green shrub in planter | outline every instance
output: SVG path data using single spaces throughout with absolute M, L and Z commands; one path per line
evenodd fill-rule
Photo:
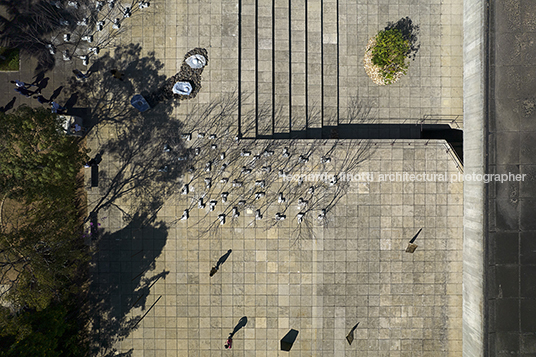
M 419 26 L 414 24 L 408 16 L 395 22 L 389 22 L 387 26 L 374 37 L 369 40 L 364 58 L 365 70 L 374 82 L 380 85 L 391 84 L 395 82 L 403 75 L 407 73 L 410 59 L 415 59 L 417 53 L 420 47 L 418 40 Z
M 376 43 L 372 50 L 372 63 L 381 68 L 381 74 L 387 84 L 391 83 L 397 73 L 401 73 L 406 74 L 409 65 L 406 60 L 410 50 L 410 42 L 405 39 L 401 31 L 395 28 L 384 30 L 379 32 L 375 39 Z

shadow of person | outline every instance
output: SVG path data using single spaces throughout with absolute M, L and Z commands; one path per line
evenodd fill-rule
M 50 101 L 54 101 L 60 94 L 63 88 L 63 86 L 58 87 L 55 91 L 54 89 L 54 91 L 51 97 L 50 96 Z
M 92 74 L 101 70 L 102 68 L 102 63 L 99 61 L 95 61 L 85 73 L 86 77 L 88 77 Z
M 0 111 L 5 113 L 6 112 L 11 109 L 12 109 L 16 100 L 16 97 L 13 97 L 10 102 L 8 102 L 5 106 L 0 108 Z
M 71 109 L 75 106 L 78 100 L 78 93 L 73 93 L 64 105 L 66 108 Z
M 230 248 L 224 255 L 220 257 L 216 265 L 217 268 L 219 268 L 227 259 L 231 253 L 232 251 Z
M 246 326 L 248 320 L 246 316 L 245 316 L 241 318 L 238 323 L 234 328 L 232 332 L 229 337 L 232 338 L 239 330 L 245 326 Z
M 42 79 L 38 82 L 36 84 L 37 89 L 34 91 L 37 93 L 41 93 L 42 90 L 48 86 L 49 78 L 50 77 L 47 77 Z
M 36 86 L 44 79 L 45 71 L 41 71 L 34 76 L 34 80 L 31 84 Z M 48 77 L 47 78 L 48 80 Z
M 414 236 L 410 241 L 409 243 L 412 244 L 410 243 L 414 243 L 414 242 L 420 233 L 421 233 L 422 229 L 422 227 Z

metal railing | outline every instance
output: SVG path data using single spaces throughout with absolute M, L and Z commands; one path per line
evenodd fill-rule
M 463 120 L 463 115 L 445 114 L 425 114 L 421 120 L 420 124 L 449 124 L 452 128 L 457 129 L 462 129 L 458 123 L 460 119 Z
M 446 149 L 446 151 L 453 160 L 457 168 L 460 172 L 462 174 L 464 173 L 464 169 L 462 161 L 456 152 L 452 147 L 450 144 L 445 142 L 444 145 Z
M 421 118 L 377 118 L 371 121 L 370 124 L 379 124 L 388 122 L 394 124 L 413 124 L 417 125 L 430 124 L 446 124 L 450 126 L 455 129 L 461 129 L 460 123 L 463 119 L 463 115 L 439 114 L 426 114 Z M 367 122 L 362 124 L 368 124 Z

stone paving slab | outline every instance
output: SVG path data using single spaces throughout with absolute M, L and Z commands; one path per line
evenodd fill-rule
M 248 316 L 248 323 L 234 338 L 233 355 L 279 356 L 279 340 L 291 327 L 301 332 L 291 352 L 303 356 L 359 354 L 405 356 L 452 356 L 461 354 L 462 183 L 439 182 L 352 182 L 347 193 L 335 208 L 325 225 L 312 221 L 312 231 L 307 230 L 297 237 L 296 208 L 292 209 L 289 219 L 273 226 L 273 218 L 257 223 L 252 210 L 245 210 L 239 218 L 205 234 L 203 228 L 215 220 L 220 208 L 209 219 L 206 211 L 193 208 L 187 221 L 178 220 L 191 199 L 180 195 L 180 186 L 161 209 L 156 221 L 167 229 L 164 239 L 121 224 L 123 213 L 116 208 L 101 211 L 102 227 L 111 233 L 118 230 L 130 237 L 140 236 L 142 244 L 127 248 L 126 258 L 142 250 L 144 254 L 155 259 L 151 268 L 141 276 L 148 278 L 163 271 L 170 272 L 154 284 L 146 298 L 144 310 L 121 305 L 121 310 L 134 318 L 143 314 L 161 296 L 157 304 L 130 335 L 115 346 L 123 353 L 133 347 L 133 356 L 166 355 L 226 355 L 223 344 L 227 335 L 242 316 Z M 393 173 L 397 171 L 456 174 L 457 170 L 440 141 L 426 145 L 410 141 L 393 145 L 381 143 L 371 159 L 361 165 L 359 172 L 371 172 L 378 178 L 380 173 Z M 120 258 L 112 246 L 99 251 L 107 258 L 96 264 L 107 268 L 96 276 L 106 284 L 109 274 L 119 267 Z M 131 277 L 144 272 L 141 266 L 125 264 L 121 270 L 126 274 L 118 278 L 121 285 L 131 283 Z M 420 227 L 424 228 L 417 251 L 413 254 L 403 253 L 407 242 Z M 233 252 L 213 278 L 208 275 L 210 268 L 230 248 Z M 360 320 L 352 347 L 345 340 L 346 332 Z M 190 188 L 198 194 L 204 189 L 203 176 Z M 278 205 L 274 202 L 264 215 L 273 217 Z M 121 292 L 117 291 L 109 298 L 121 304 Z M 341 152 L 332 156 L 338 161 L 345 155 Z M 220 201 L 217 189 L 213 198 Z M 320 149 L 319 153 L 329 149 L 329 145 Z M 129 207 L 117 206 L 127 212 Z M 123 244 L 125 238 L 116 238 Z
M 235 222 L 229 223 L 207 237 L 194 221 L 206 222 L 206 214 L 194 208 L 188 221 L 179 221 L 184 210 L 191 205 L 180 198 L 181 184 L 167 189 L 173 194 L 163 203 L 153 223 L 143 227 L 131 222 L 127 214 L 137 207 L 139 197 L 125 195 L 97 214 L 106 240 L 100 243 L 93 270 L 96 285 L 113 314 L 101 324 L 127 323 L 129 317 L 137 319 L 147 313 L 141 322 L 111 345 L 124 353 L 132 349 L 133 356 L 166 356 L 279 355 L 279 340 L 291 327 L 301 331 L 291 353 L 303 356 L 321 355 L 458 356 L 461 352 L 462 183 L 353 182 L 324 227 L 315 221 L 310 231 L 314 238 L 292 240 L 297 228 L 294 218 L 286 220 L 267 230 L 268 223 L 254 223 L 254 210 L 244 212 Z M 325 34 L 318 27 L 324 7 L 332 10 L 335 2 L 292 2 L 291 29 L 309 23 L 303 34 L 293 36 L 292 71 L 307 70 L 304 77 L 292 77 L 293 95 L 300 95 L 291 110 L 303 108 L 304 98 L 310 107 L 322 101 L 319 88 L 322 70 L 333 76 L 335 63 L 322 63 L 321 46 L 338 44 L 341 55 L 339 66 L 340 113 L 344 113 L 350 97 L 357 95 L 372 109 L 370 118 L 420 118 L 425 114 L 461 114 L 461 55 L 461 1 L 367 1 L 339 3 L 339 37 L 333 38 L 338 19 L 325 16 Z M 147 11 L 132 20 L 115 44 L 139 43 L 144 54 L 152 53 L 165 64 L 161 72 L 169 77 L 179 71 L 185 53 L 196 47 L 207 48 L 210 63 L 203 72 L 202 89 L 196 98 L 175 108 L 169 118 L 182 120 L 198 105 L 204 105 L 237 89 L 240 74 L 244 88 L 271 96 L 272 52 L 279 42 L 271 42 L 272 2 L 259 1 L 260 23 L 269 30 L 259 43 L 258 73 L 252 73 L 253 37 L 245 35 L 252 27 L 252 2 L 245 2 L 241 15 L 236 1 L 153 0 Z M 421 26 L 421 49 L 408 75 L 391 87 L 374 87 L 360 65 L 366 41 L 389 22 L 405 16 Z M 363 164 L 360 170 L 374 172 L 454 173 L 458 172 L 442 142 L 423 143 L 411 141 L 388 143 L 378 141 L 378 148 L 371 160 Z M 88 147 L 97 153 L 107 141 L 117 136 L 116 126 L 103 124 L 88 135 Z M 119 156 L 107 152 L 99 168 L 112 178 L 123 164 Z M 72 64 L 60 64 L 51 76 L 50 89 L 66 83 Z M 242 316 L 248 316 L 248 325 L 236 334 L 232 351 L 223 350 L 225 338 Z M 420 228 L 424 227 L 418 250 L 412 255 L 403 252 L 408 239 Z M 212 279 L 208 274 L 211 266 L 230 248 L 234 251 Z M 358 320 L 355 342 L 350 347 L 343 337 Z M 88 191 L 90 207 L 103 196 L 102 190 Z M 241 45 L 239 49 L 238 28 L 240 16 L 244 16 Z M 163 138 L 155 137 L 145 143 L 147 147 L 160 145 Z M 266 72 L 266 80 L 256 86 L 253 78 Z M 307 51 L 297 51 L 307 33 Z M 272 218 L 278 210 L 272 205 L 265 214 Z M 333 156 L 338 161 L 348 153 L 342 149 Z M 242 50 L 242 71 L 238 67 L 239 50 Z M 305 89 L 302 93 L 293 89 L 302 82 Z M 288 63 L 276 62 L 276 67 L 290 68 Z M 234 122 L 228 131 L 234 135 L 237 126 Z M 154 192 L 161 188 L 159 181 L 154 180 Z M 293 218 L 299 212 L 297 207 L 291 208 Z M 176 127 L 170 135 L 180 134 Z

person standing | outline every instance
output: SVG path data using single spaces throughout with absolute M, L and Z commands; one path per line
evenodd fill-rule
M 94 158 L 93 158 L 84 165 L 85 168 L 89 168 L 95 166 L 99 166 L 96 159 Z
M 63 112 L 66 108 L 59 105 L 57 102 L 53 101 L 50 103 L 52 107 L 52 113 L 59 113 Z
M 216 274 L 216 273 L 219 269 L 219 268 L 227 259 L 233 250 L 229 249 L 226 254 L 225 254 L 221 257 L 219 259 L 216 265 L 213 267 L 212 268 L 210 272 L 210 277 L 211 277 Z
M 233 337 L 229 336 L 224 346 L 227 349 L 231 349 L 232 347 L 232 338 Z

